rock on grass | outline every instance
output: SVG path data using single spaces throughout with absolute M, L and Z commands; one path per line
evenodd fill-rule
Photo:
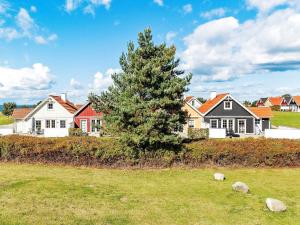
M 249 188 L 245 183 L 241 182 L 237 182 L 233 184 L 232 187 L 234 191 L 242 192 L 243 193 L 247 193 L 249 192 Z
M 267 198 L 266 200 L 266 204 L 269 210 L 275 212 L 279 212 L 286 211 L 287 209 L 286 205 L 281 201 L 276 199 L 271 198 Z

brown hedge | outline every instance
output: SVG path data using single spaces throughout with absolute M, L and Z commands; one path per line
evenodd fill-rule
M 166 167 L 182 165 L 194 167 L 198 167 L 210 165 L 217 166 L 264 167 L 262 166 L 275 167 L 300 167 L 300 140 L 251 139 L 247 139 L 203 140 L 186 144 L 181 152 L 177 153 L 162 151 L 153 153 L 149 152 L 145 152 L 141 153 L 138 159 L 134 159 L 118 145 L 118 142 L 113 138 L 78 137 L 56 138 L 43 138 L 20 136 L 6 136 L 0 138 L 0 161 L 9 161 L 33 163 L 53 163 L 75 165 L 119 167 Z

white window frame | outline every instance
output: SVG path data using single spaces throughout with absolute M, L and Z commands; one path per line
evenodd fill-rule
M 195 120 L 193 119 L 189 119 L 188 122 L 188 127 L 191 128 L 195 128 Z
M 218 119 L 210 119 L 210 128 L 217 129 L 218 127 Z M 212 127 L 212 122 L 215 121 L 216 123 L 216 127 Z
M 247 120 L 245 119 L 238 119 L 237 121 L 238 125 L 237 123 L 238 127 L 238 130 L 237 130 L 239 134 L 246 134 L 247 132 Z M 239 121 L 244 121 L 245 127 L 245 132 L 241 133 L 240 132 L 240 126 Z
M 93 125 L 93 121 L 95 121 L 95 125 L 99 126 L 98 125 L 102 126 L 102 122 L 101 119 L 95 118 L 93 119 L 91 119 L 90 124 L 90 130 L 92 133 L 96 133 L 100 132 L 100 128 L 93 127 L 94 123 Z
M 35 123 L 35 130 L 37 131 L 40 130 L 38 131 L 42 130 L 42 121 L 40 120 L 36 120 Z M 38 130 L 37 123 L 39 122 L 40 123 L 39 126 L 40 126 Z
M 224 110 L 232 110 L 232 101 L 226 100 L 224 102 Z M 230 103 L 230 107 L 228 108 L 226 107 L 226 103 Z
M 227 118 L 229 119 L 225 118 L 227 119 L 221 119 L 221 126 L 224 130 L 225 129 L 224 126 L 223 121 L 226 121 L 226 124 L 227 128 L 225 128 L 229 130 L 229 121 L 232 121 L 232 130 L 235 131 L 235 119 L 233 118 Z
M 82 131 L 87 133 L 88 131 L 88 120 L 87 119 L 84 119 L 80 120 L 80 128 Z M 86 123 L 86 130 L 85 132 L 82 128 L 82 122 L 85 121 Z

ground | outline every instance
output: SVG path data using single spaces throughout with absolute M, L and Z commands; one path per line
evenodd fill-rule
M 0 125 L 7 125 L 13 123 L 13 118 L 11 117 L 4 116 L 0 111 Z
M 273 112 L 274 116 L 272 119 L 272 125 L 277 126 L 285 126 L 297 128 L 300 128 L 300 113 L 294 112 Z
M 237 225 L 258 224 L 296 224 L 296 218 L 300 218 L 300 169 L 176 169 L 154 170 L 129 170 L 82 168 L 36 165 L 19 165 L 3 163 L 0 166 L 0 208 L 0 224 L 123 224 L 233 224 Z M 265 205 L 265 200 L 268 197 L 278 198 L 286 203 L 289 211 L 282 213 L 273 213 L 268 211 Z M 230 186 L 236 181 L 242 181 L 248 184 L 251 190 L 250 194 L 235 193 Z M 215 171 L 224 172 L 227 178 L 224 182 L 213 181 L 212 176 Z

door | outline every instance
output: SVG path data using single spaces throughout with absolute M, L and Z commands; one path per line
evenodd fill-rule
M 243 134 L 247 133 L 246 132 L 246 120 L 244 119 L 239 119 L 238 122 L 238 133 Z
M 80 123 L 81 130 L 85 133 L 89 132 L 87 130 L 87 120 L 81 120 Z
M 234 131 L 234 120 L 232 119 L 222 119 L 222 128 L 225 128 L 227 132 L 232 131 Z

